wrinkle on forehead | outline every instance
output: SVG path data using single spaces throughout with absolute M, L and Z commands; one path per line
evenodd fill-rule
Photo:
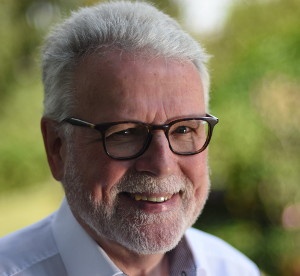
M 158 120 L 164 122 L 170 117 L 170 111 L 172 109 L 175 117 L 188 112 L 187 105 L 193 105 L 195 101 L 199 103 L 199 111 L 204 108 L 204 103 L 202 87 L 200 77 L 196 68 L 191 62 L 184 62 L 176 60 L 161 58 L 146 58 L 136 55 L 132 55 L 123 53 L 114 54 L 112 53 L 105 57 L 100 57 L 96 55 L 87 56 L 79 65 L 75 73 L 76 79 L 75 84 L 77 96 L 79 98 L 80 108 L 79 112 L 83 114 L 94 113 L 102 113 L 101 121 L 110 120 L 114 117 L 119 120 L 134 119 L 152 122 Z M 144 118 L 136 118 L 138 116 Z

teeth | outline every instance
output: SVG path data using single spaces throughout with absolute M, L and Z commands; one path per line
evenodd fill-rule
M 137 195 L 133 196 L 134 199 L 138 201 L 141 200 L 142 200 L 142 196 L 140 195 Z
M 137 201 L 143 200 L 142 201 L 158 202 L 162 202 L 166 201 L 170 199 L 170 196 L 162 197 L 149 197 L 143 196 L 139 194 L 132 194 L 131 197 Z

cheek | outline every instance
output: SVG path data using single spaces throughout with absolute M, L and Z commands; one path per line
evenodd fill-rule
M 184 174 L 193 184 L 194 190 L 194 195 L 197 199 L 206 197 L 209 189 L 209 175 L 207 161 L 207 151 L 205 151 L 201 153 L 200 154 L 189 157 L 189 162 L 186 162 L 184 166 L 181 167 Z
M 127 172 L 132 164 L 128 161 L 116 161 L 107 156 L 101 144 L 99 143 L 87 143 L 87 141 L 95 141 L 95 137 L 86 135 L 83 133 L 74 133 L 72 144 L 76 145 L 69 148 L 66 152 L 65 164 L 69 164 L 69 166 L 65 166 L 65 169 L 75 171 L 77 176 L 80 180 L 78 184 L 81 185 L 81 189 L 91 195 L 94 201 L 97 202 L 109 200 L 112 189 Z M 65 171 L 65 174 L 70 174 L 70 172 Z
M 83 180 L 85 187 L 97 202 L 109 200 L 112 193 L 111 191 L 120 180 L 127 172 L 131 166 L 126 161 L 122 162 L 114 160 L 105 155 L 101 154 L 102 155 L 94 156 L 87 159 L 90 160 L 86 163 L 91 164 L 85 168 L 86 170 L 83 174 Z

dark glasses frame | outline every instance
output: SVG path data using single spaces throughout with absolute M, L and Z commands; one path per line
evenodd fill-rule
M 152 132 L 155 130 L 163 130 L 168 141 L 169 147 L 172 152 L 179 155 L 192 155 L 200 153 L 206 149 L 211 139 L 214 127 L 218 123 L 219 119 L 211 114 L 207 114 L 202 117 L 192 117 L 179 119 L 172 121 L 167 124 L 155 125 L 133 120 L 129 121 L 107 122 L 103 123 L 95 124 L 73 117 L 69 117 L 62 120 L 61 123 L 65 122 L 75 126 L 84 127 L 94 129 L 101 133 L 103 147 L 107 155 L 112 158 L 118 160 L 128 160 L 136 158 L 142 155 L 148 148 L 152 139 Z M 105 135 L 106 131 L 112 126 L 124 123 L 133 123 L 141 125 L 147 128 L 148 134 L 143 146 L 139 152 L 133 155 L 126 157 L 118 157 L 111 155 L 107 149 Z M 200 120 L 204 121 L 208 123 L 208 133 L 204 144 L 201 149 L 194 152 L 183 152 L 185 153 L 175 151 L 172 147 L 169 138 L 169 129 L 175 124 L 179 122 L 187 121 L 190 120 Z

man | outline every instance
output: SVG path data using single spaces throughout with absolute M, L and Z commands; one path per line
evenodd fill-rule
M 207 149 L 217 118 L 208 114 L 208 100 L 209 80 L 205 64 L 207 57 L 204 51 L 191 37 L 181 30 L 176 22 L 150 5 L 145 3 L 111 2 L 80 10 L 53 30 L 46 40 L 43 52 L 43 79 L 45 90 L 44 110 L 41 126 L 50 169 L 55 179 L 61 182 L 65 190 L 66 198 L 58 212 L 30 227 L 3 238 L 0 244 L 0 275 L 66 275 L 77 276 L 89 275 L 259 275 L 258 270 L 254 264 L 240 253 L 219 239 L 189 227 L 196 221 L 204 206 L 210 187 L 207 162 Z

